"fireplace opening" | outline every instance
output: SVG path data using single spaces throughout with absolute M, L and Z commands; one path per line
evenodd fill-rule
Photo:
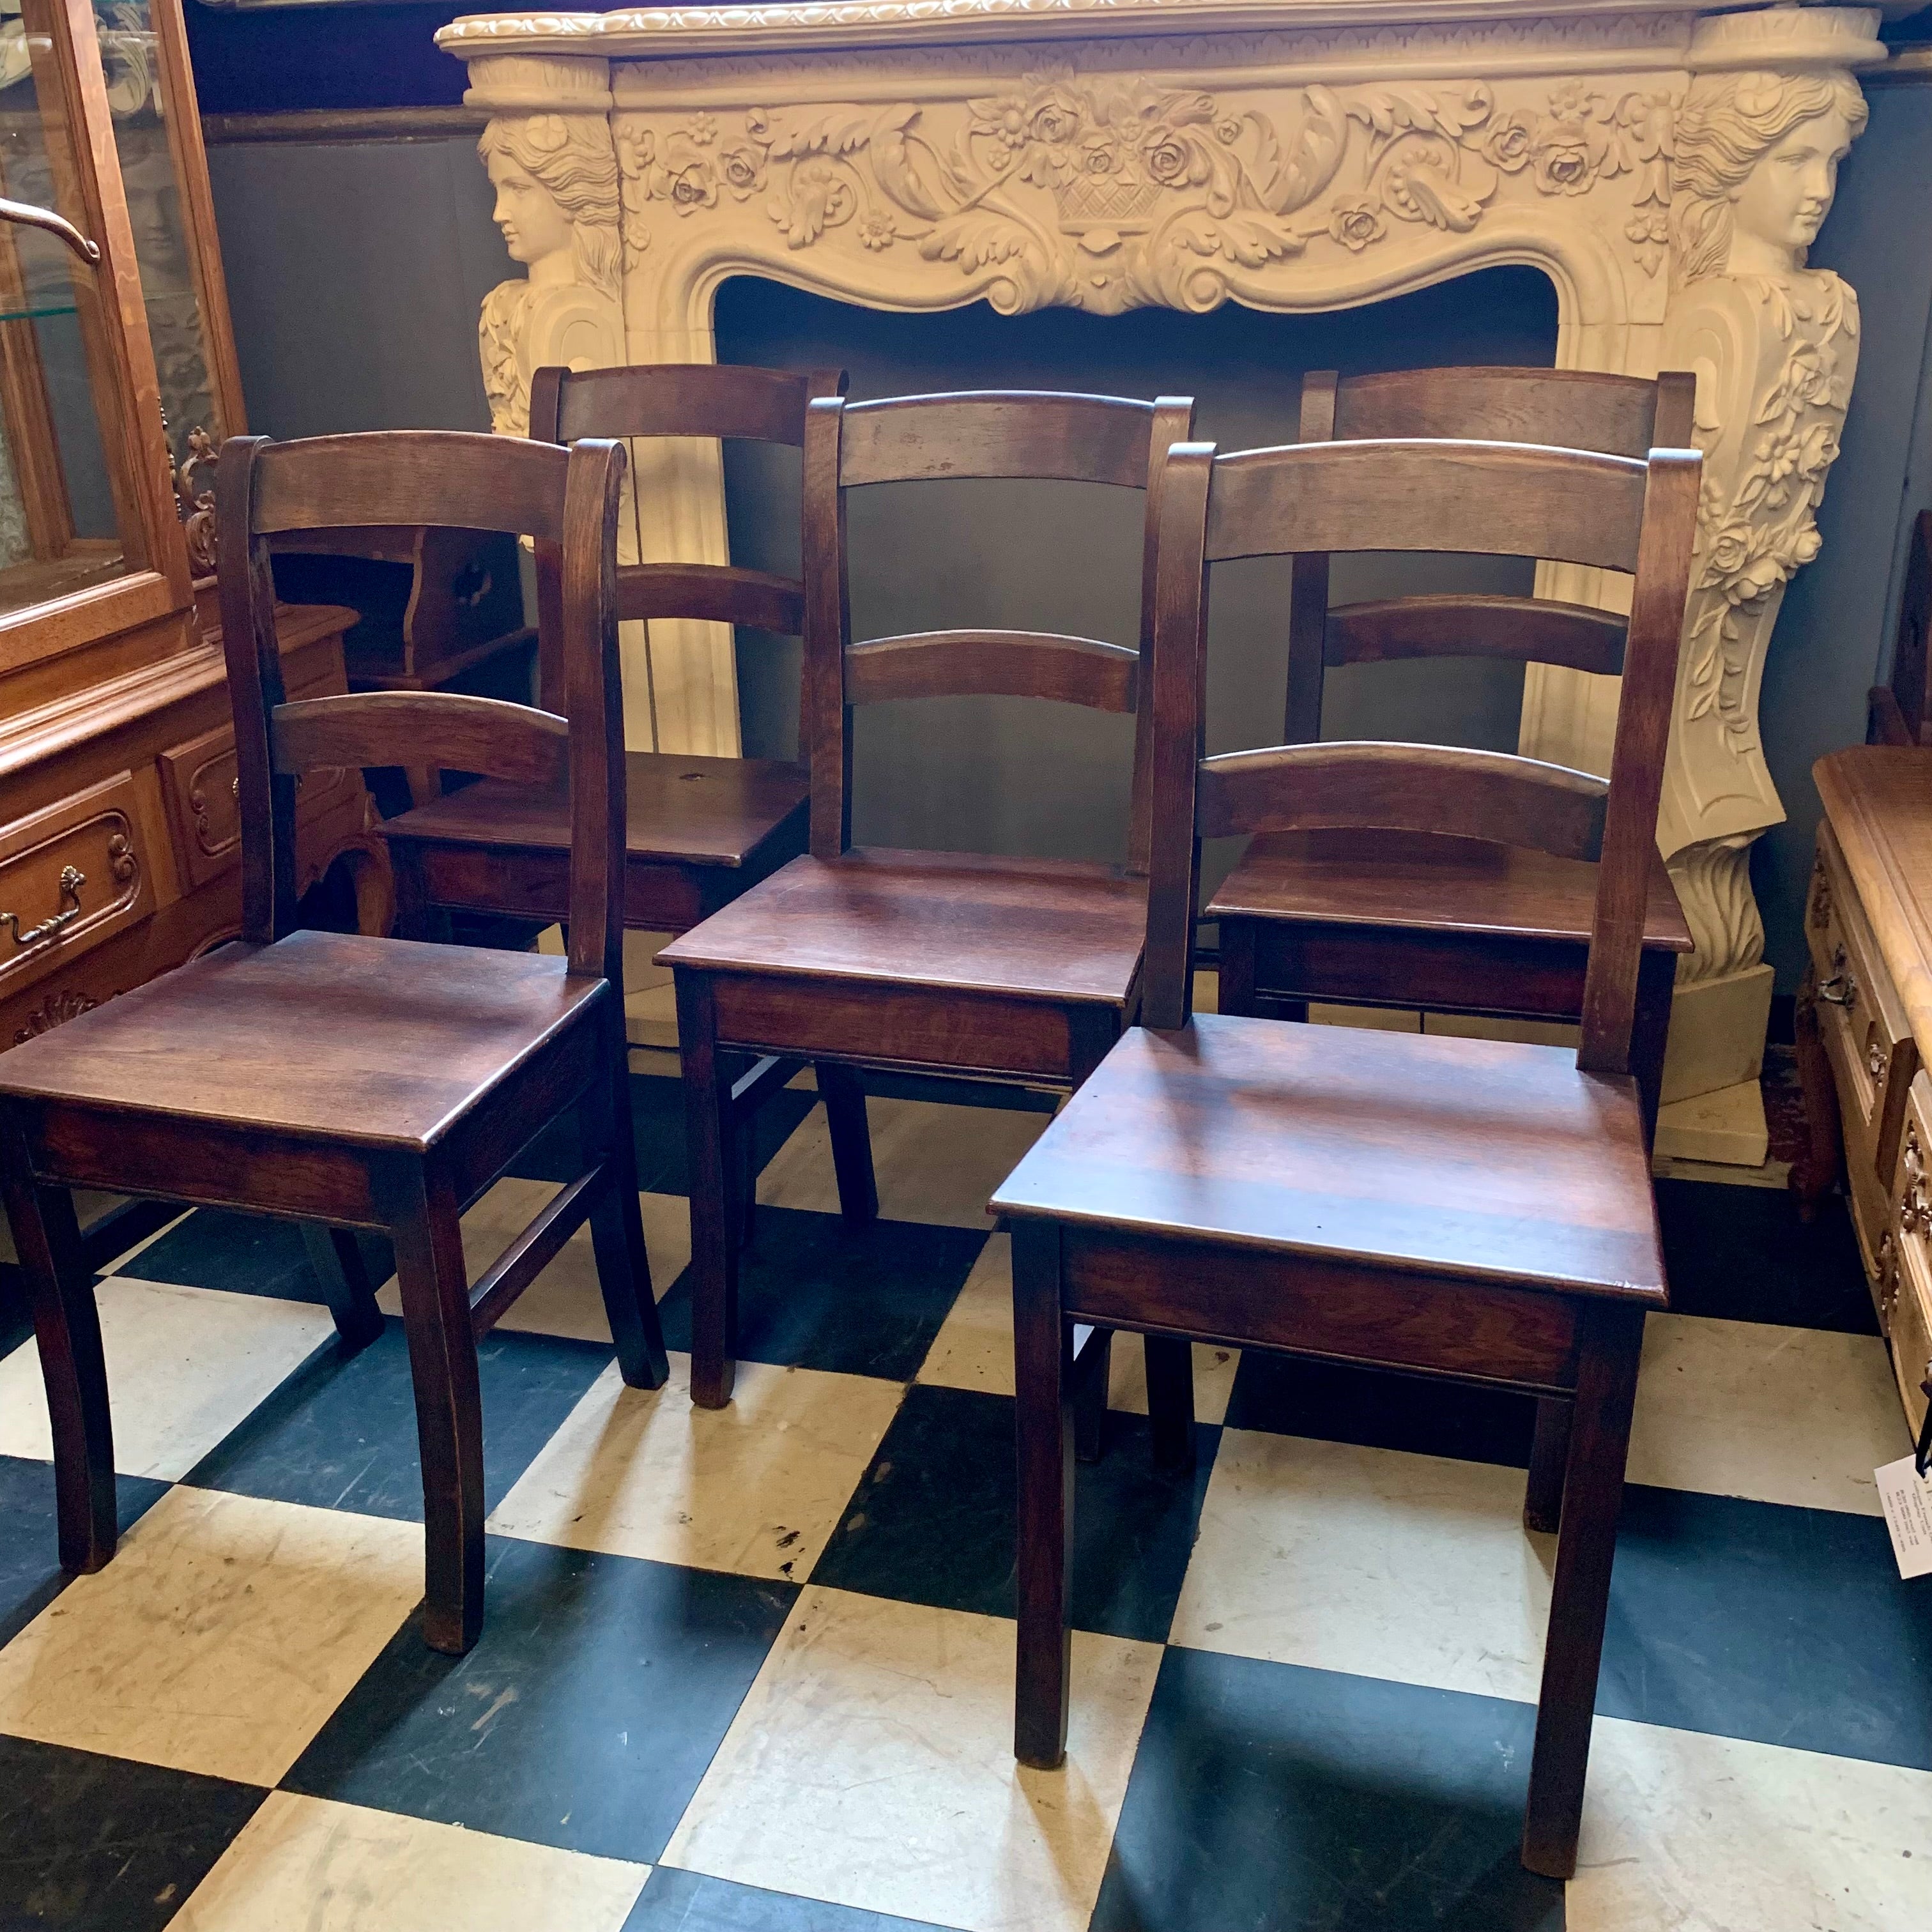
M 1295 316 L 1226 306 L 1203 316 L 1150 308 L 1109 318 L 1058 309 L 1004 318 L 983 304 L 929 314 L 876 312 L 753 278 L 734 278 L 718 291 L 715 325 L 720 362 L 848 368 L 853 398 L 990 387 L 1075 388 L 1129 396 L 1194 395 L 1198 434 L 1228 449 L 1294 440 L 1302 371 L 1332 366 L 1346 373 L 1461 363 L 1550 366 L 1557 341 L 1556 292 L 1537 269 L 1493 268 L 1352 310 Z M 1142 499 L 1101 485 L 960 481 L 866 488 L 848 499 L 855 637 L 950 625 L 1052 628 L 1132 644 L 1137 634 Z M 1114 860 L 1124 857 L 1132 721 L 1017 699 L 960 698 L 864 706 L 855 716 L 854 839 L 862 843 Z M 1324 736 L 1424 740 L 1514 750 L 1522 685 L 1522 668 L 1481 660 L 1339 668 L 1328 675 Z M 1256 560 L 1217 568 L 1210 620 L 1210 750 L 1234 750 L 1279 740 L 1282 704 L 1288 571 L 1285 560 Z M 727 453 L 727 505 L 734 560 L 787 573 L 797 569 L 798 482 L 792 453 L 740 446 Z M 1527 592 L 1534 567 L 1518 560 L 1367 556 L 1336 560 L 1336 602 L 1429 588 Z M 798 658 L 795 642 L 744 633 L 737 652 L 744 749 L 749 755 L 793 756 L 796 746 Z M 1233 860 L 1208 854 L 1214 879 Z

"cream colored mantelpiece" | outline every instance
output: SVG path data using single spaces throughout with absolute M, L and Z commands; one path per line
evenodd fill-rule
M 1004 314 L 1061 304 L 1110 314 L 1154 304 L 1203 312 L 1228 299 L 1281 312 L 1354 306 L 1497 263 L 1541 267 L 1558 292 L 1560 366 L 1649 374 L 1665 365 L 1696 369 L 1706 502 L 1660 836 L 1700 944 L 1682 977 L 1669 1090 L 1691 1096 L 1755 1078 L 1771 985 L 1746 866 L 1749 843 L 1783 814 L 1760 752 L 1755 712 L 1763 660 L 1785 581 L 1817 548 L 1813 514 L 1836 450 L 1858 340 L 1852 291 L 1804 260 L 1865 110 L 1852 73 L 1883 60 L 1876 9 L 1783 7 L 1738 14 L 1581 0 L 839 0 L 827 4 L 471 16 L 443 28 L 438 44 L 470 64 L 469 104 L 493 115 L 482 143 L 512 254 L 530 266 L 485 303 L 482 356 L 498 430 L 523 428 L 530 370 L 545 362 L 712 359 L 714 294 L 728 276 L 754 273 L 873 308 L 922 311 L 983 299 Z M 672 748 L 735 752 L 737 710 L 730 640 L 714 626 L 658 626 L 628 656 L 633 740 Z M 721 472 L 714 448 L 640 446 L 634 539 L 641 555 L 721 560 L 725 553 Z M 1608 682 L 1556 669 L 1534 674 L 1524 700 L 1524 749 L 1600 770 L 1607 764 Z M 1582 573 L 1545 568 L 1549 587 L 1576 596 L 1600 594 Z

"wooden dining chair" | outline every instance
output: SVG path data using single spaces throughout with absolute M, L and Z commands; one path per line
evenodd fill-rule
M 393 1241 L 417 1408 L 426 1521 L 428 1642 L 455 1654 L 475 1643 L 482 1619 L 484 1501 L 476 1343 L 586 1218 L 622 1378 L 633 1387 L 660 1386 L 667 1366 L 644 1243 L 624 1074 L 620 910 L 625 801 L 613 571 L 623 450 L 610 441 L 562 448 L 471 434 L 392 431 L 289 442 L 236 438 L 224 446 L 217 490 L 223 634 L 235 724 L 243 862 L 242 938 L 0 1056 L 0 1180 L 31 1293 L 52 1419 L 62 1564 L 96 1570 L 116 1547 L 114 1457 L 100 1331 L 68 1190 L 81 1186 L 290 1217 L 322 1228 L 339 1261 L 334 1314 L 346 1345 L 372 1340 L 383 1324 L 349 1229 L 380 1230 Z M 274 634 L 268 539 L 281 530 L 411 522 L 530 534 L 558 575 L 558 653 L 568 686 L 568 718 L 495 700 L 433 692 L 366 694 L 286 702 Z M 298 776 L 317 766 L 398 764 L 421 758 L 515 784 L 570 786 L 568 956 L 496 952 L 295 929 L 294 803 Z M 475 1282 L 467 1281 L 458 1216 L 536 1133 L 574 1118 L 583 1168 Z
M 1048 698 L 1118 713 L 1136 711 L 1151 612 L 1152 489 L 1168 445 L 1190 434 L 1191 401 L 986 392 L 853 404 L 820 399 L 808 411 L 804 461 L 805 716 L 812 783 L 811 850 L 665 949 L 658 958 L 674 969 L 686 1096 L 692 1198 L 693 1400 L 713 1407 L 729 1400 L 735 1367 L 739 1215 L 730 1198 L 730 1054 L 802 1056 L 844 1073 L 866 1065 L 1076 1088 L 1131 1019 L 1138 998 L 1150 827 L 1145 710 L 1138 716 L 1126 865 L 860 848 L 850 845 L 852 708 L 883 700 L 986 694 Z M 968 628 L 850 641 L 844 500 L 848 488 L 940 478 L 1058 479 L 1147 490 L 1140 650 L 1057 634 Z M 856 1134 L 832 1147 L 848 1219 L 877 1213 L 861 1094 Z
M 1328 828 L 1257 837 L 1209 900 L 1202 917 L 1219 926 L 1220 1010 L 1234 1014 L 1305 1018 L 1309 1001 L 1570 1023 L 1580 1018 L 1596 876 L 1592 864 L 1502 844 L 1389 830 Z M 1642 460 L 1652 447 L 1691 447 L 1694 381 L 1688 374 L 1667 373 L 1653 380 L 1596 372 L 1470 367 L 1337 377 L 1334 371 L 1311 373 L 1303 386 L 1300 442 L 1414 437 L 1466 439 L 1572 448 Z M 1328 554 L 1304 551 L 1292 564 L 1284 742 L 1319 740 L 1325 670 L 1334 665 L 1471 656 L 1616 673 L 1625 650 L 1624 619 L 1606 610 L 1540 598 L 1440 592 L 1330 606 Z M 1660 856 L 1649 868 L 1633 1065 L 1652 1124 L 1658 1104 L 1676 961 L 1694 943 Z
M 1062 1762 L 1069 1702 L 1070 1420 L 1074 1324 L 1096 1324 L 1523 1390 L 1574 1409 L 1564 1462 L 1529 1475 L 1559 1532 L 1522 1852 L 1531 1870 L 1561 1876 L 1572 1870 L 1644 1312 L 1668 1302 L 1631 1044 L 1650 867 L 1702 466 L 1696 452 L 1657 450 L 1646 460 L 1497 444 L 1390 441 L 1294 446 L 1216 456 L 1208 444 L 1172 451 L 1162 483 L 1154 661 L 1154 831 L 1144 1020 L 1110 1052 L 992 1198 L 1012 1226 L 1019 1504 L 1016 1755 L 1034 1766 Z M 1307 744 L 1201 758 L 1208 566 L 1231 558 L 1359 548 L 1513 553 L 1631 572 L 1634 588 L 1610 780 L 1499 753 L 1396 744 Z M 1508 841 L 1597 867 L 1580 1049 L 1190 1013 L 1190 947 L 1202 837 L 1360 826 Z

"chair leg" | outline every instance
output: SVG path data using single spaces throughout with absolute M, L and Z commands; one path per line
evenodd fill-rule
M 594 1199 L 589 1221 L 602 1292 L 624 1382 L 630 1387 L 653 1390 L 663 1385 L 668 1375 L 668 1364 L 642 1226 L 628 1084 L 628 1053 L 620 1031 L 614 1043 L 612 1078 L 594 1082 L 578 1104 L 586 1158 L 599 1162 L 609 1178 Z
M 1102 1460 L 1105 1449 L 1113 1330 L 1097 1328 L 1091 1332 L 1073 1364 L 1070 1398 L 1072 1411 L 1076 1456 L 1081 1463 L 1094 1464 Z
M 737 1216 L 731 1173 L 733 1114 L 729 1070 L 721 1064 L 716 1037 L 716 1008 L 707 976 L 680 970 L 675 975 L 680 1054 L 685 1090 L 692 1248 L 692 1400 L 695 1406 L 716 1409 L 729 1402 L 734 1378 L 739 1255 Z
M 1194 1392 L 1192 1345 L 1184 1339 L 1148 1334 L 1144 1340 L 1153 1462 L 1156 1468 L 1179 1474 L 1192 1471 L 1196 1463 Z
M 118 1530 L 113 1451 L 108 1389 L 97 1308 L 70 1195 L 64 1188 L 40 1186 L 32 1180 L 23 1137 L 10 1132 L 0 1147 L 0 1177 L 4 1177 L 5 1208 L 28 1289 L 50 1420 L 56 1492 L 58 1561 L 71 1574 L 99 1570 L 115 1553 Z
M 1819 1031 L 1816 1009 L 1816 981 L 1814 970 L 1808 963 L 1793 1012 L 1795 1054 L 1802 1102 L 1805 1142 L 1798 1160 L 1793 1163 L 1790 1184 L 1802 1221 L 1810 1222 L 1838 1179 L 1843 1153 L 1842 1127 L 1834 1082 Z
M 420 848 L 413 840 L 401 839 L 388 842 L 395 892 L 394 932 L 398 938 L 426 942 L 433 938 L 433 927 Z
M 1015 1756 L 1024 1765 L 1052 1769 L 1064 1762 L 1068 1722 L 1070 1666 L 1070 1589 L 1073 1498 L 1072 1426 L 1069 1384 L 1072 1364 L 1070 1333 L 1061 1313 L 1060 1231 L 1056 1226 L 1025 1221 L 1016 1226 L 1012 1235 L 1018 1478 L 1017 1622 Z
M 345 1352 L 356 1352 L 374 1341 L 383 1332 L 384 1320 L 376 1300 L 375 1291 L 353 1234 L 345 1230 L 304 1222 L 302 1228 L 310 1264 L 318 1278 Z
M 1523 1515 L 1525 1528 L 1537 1532 L 1555 1532 L 1559 1526 L 1571 1417 L 1570 1404 L 1561 1400 L 1538 1400 Z
M 855 1068 L 835 1063 L 817 1063 L 814 1074 L 825 1105 L 842 1214 L 847 1226 L 866 1226 L 878 1219 L 878 1205 L 866 1099 L 860 1077 Z
M 460 1656 L 473 1646 L 482 1628 L 484 1586 L 484 1492 L 480 1392 L 457 1202 L 446 1174 L 419 1168 L 390 1189 L 392 1222 L 416 1409 L 424 1490 L 426 1543 L 425 1640 L 434 1650 Z
M 1574 1872 L 1594 1709 L 1643 1326 L 1641 1308 L 1598 1304 L 1585 1310 L 1582 1352 L 1561 1503 L 1561 1522 L 1522 1850 L 1522 1862 L 1532 1872 L 1566 1879 Z
M 1654 1144 L 1675 982 L 1676 955 L 1648 950 L 1641 955 L 1630 1050 L 1630 1069 L 1637 1084 L 1647 1147 Z

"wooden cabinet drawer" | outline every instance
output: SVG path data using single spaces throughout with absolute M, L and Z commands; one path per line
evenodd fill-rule
M 1848 1166 L 1863 1163 L 1882 1194 L 1889 1194 L 1897 1162 L 1907 1091 L 1919 1066 L 1916 1046 L 1909 1022 L 1873 938 L 1830 826 L 1821 824 L 1805 927 L 1817 988 L 1817 1018 L 1821 1042 L 1832 1066 L 1844 1118 Z
M 0 998 L 10 994 L 148 914 L 153 906 L 153 889 L 146 856 L 136 781 L 127 771 L 0 828 Z
M 197 887 L 238 862 L 240 847 L 236 755 L 232 725 L 224 724 L 160 753 L 158 763 L 178 860 L 184 882 Z M 361 782 L 359 771 L 332 767 L 314 770 L 298 779 L 297 816 L 298 826 L 341 804 Z M 290 694 L 302 698 L 332 694 L 340 686 L 339 676 Z

